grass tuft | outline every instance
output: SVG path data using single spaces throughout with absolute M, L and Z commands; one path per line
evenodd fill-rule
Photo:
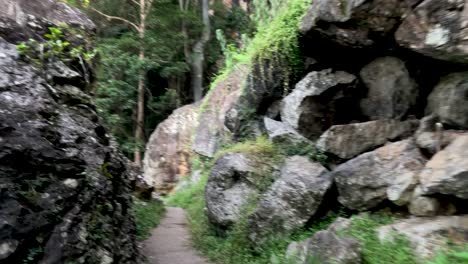
M 162 203 L 154 201 L 146 201 L 136 200 L 134 204 L 133 210 L 134 210 L 137 233 L 137 239 L 140 241 L 144 240 L 150 236 L 151 230 L 155 228 L 159 223 L 165 212 L 164 206 Z

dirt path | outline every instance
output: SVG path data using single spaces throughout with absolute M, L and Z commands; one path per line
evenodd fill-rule
M 153 230 L 149 239 L 144 242 L 144 247 L 143 251 L 150 264 L 210 264 L 209 262 L 200 256 L 196 250 L 191 246 L 190 235 L 187 225 L 187 221 L 184 209 L 178 208 L 168 207 L 164 218 L 156 229 Z

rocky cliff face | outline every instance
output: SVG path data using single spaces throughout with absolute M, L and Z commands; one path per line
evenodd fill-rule
M 368 1 L 314 0 L 300 24 L 300 45 L 305 62 L 309 62 L 301 80 L 286 94 L 280 93 L 286 89 L 279 69 L 265 61 L 253 65 L 242 75 L 234 71 L 227 79 L 243 78 L 241 93 L 222 99 L 212 111 L 205 115 L 195 132 L 194 150 L 200 155 L 211 157 L 220 147 L 220 142 L 266 134 L 275 143 L 283 147 L 299 143 L 311 145 L 328 156 L 327 169 L 299 157 L 286 157 L 283 163 L 269 164 L 279 166 L 280 176 L 273 177 L 273 184 L 260 194 L 249 174 L 255 166 L 240 167 L 238 154 L 227 153 L 217 160 L 209 178 L 206 191 L 207 213 L 212 223 L 223 228 L 231 226 L 238 217 L 240 209 L 252 192 L 260 196 L 257 208 L 249 218 L 252 240 L 261 241 L 262 230 L 279 230 L 298 228 L 317 214 L 317 207 L 330 207 L 337 203 L 353 213 L 390 207 L 406 214 L 424 218 L 398 224 L 399 232 L 412 235 L 411 240 L 420 253 L 434 252 L 435 248 L 424 248 L 430 242 L 442 247 L 446 238 L 439 234 L 448 233 L 455 226 L 460 234 L 467 234 L 466 212 L 468 172 L 467 135 L 468 123 L 467 71 L 468 1 L 403 0 L 374 0 Z M 341 263 L 360 263 L 358 248 L 353 241 L 340 241 L 335 234 L 326 231 L 301 246 L 304 251 L 316 252 L 321 243 L 335 244 L 338 252 L 350 245 L 356 250 L 349 259 L 345 254 Z M 230 91 L 233 86 L 226 82 L 216 89 Z M 422 234 L 418 228 L 435 231 Z M 433 216 L 446 215 L 443 222 Z M 321 255 L 325 264 L 331 259 Z M 466 243 L 466 236 L 458 242 Z
M 76 72 L 64 64 L 57 62 L 43 70 L 23 61 L 17 52 L 15 43 L 35 37 L 39 42 L 50 26 L 57 27 L 62 23 L 91 34 L 94 30 L 94 24 L 77 10 L 52 0 L 1 0 L 0 23 L 0 263 L 138 263 L 139 257 L 135 240 L 135 227 L 132 214 L 129 180 L 126 162 L 100 122 L 90 96 L 85 92 L 86 84 L 81 73 Z

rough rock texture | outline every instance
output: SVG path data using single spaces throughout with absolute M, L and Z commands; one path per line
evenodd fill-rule
M 228 111 L 232 109 L 241 94 L 244 81 L 248 73 L 248 69 L 245 67 L 238 67 L 224 80 L 216 84 L 216 85 L 203 101 L 200 107 L 199 117 L 198 118 L 199 124 L 194 133 L 195 137 L 191 148 L 198 154 L 209 157 L 213 157 L 214 153 L 218 150 L 223 141 L 227 136 L 231 134 L 225 124 Z
M 254 241 L 258 242 L 264 234 L 278 233 L 286 231 L 290 231 L 303 226 L 315 213 L 321 203 L 326 192 L 332 184 L 332 180 L 324 167 L 318 163 L 312 162 L 306 157 L 294 156 L 286 159 L 285 163 L 281 169 L 281 174 L 279 179 L 275 181 L 268 191 L 263 195 L 256 210 L 249 219 L 250 225 L 250 238 Z
M 443 78 L 430 95 L 428 99 L 428 105 L 426 109 L 426 114 L 430 115 L 431 114 L 439 118 L 442 123 L 461 128 L 468 129 L 468 72 L 460 72 L 451 74 Z M 468 13 L 468 6 L 467 11 Z
M 383 145 L 388 141 L 411 136 L 416 129 L 419 122 L 416 120 L 410 120 L 401 122 L 396 120 L 380 120 L 346 125 L 339 125 L 333 126 L 320 137 L 316 144 L 317 148 L 324 152 L 329 153 L 344 159 L 349 159 L 367 151 L 371 150 Z
M 264 119 L 264 125 L 269 138 L 273 143 L 278 144 L 285 144 L 292 145 L 297 144 L 303 142 L 310 142 L 302 136 L 290 126 L 282 122 L 276 121 L 266 117 Z
M 339 201 L 348 208 L 356 210 L 365 210 L 370 209 L 376 206 L 380 203 L 388 199 L 397 204 L 402 205 L 408 203 L 413 190 L 417 183 L 417 176 L 424 166 L 425 160 L 413 142 L 408 140 L 398 142 L 389 144 L 374 151 L 363 154 L 337 167 L 332 173 L 339 191 Z
M 285 84 L 292 78 L 288 72 L 283 69 L 287 67 L 286 60 L 279 57 L 275 59 L 259 58 L 249 68 L 244 80 L 242 80 L 243 88 L 242 93 L 229 110 L 226 115 L 225 122 L 226 127 L 232 132 L 234 139 L 259 136 L 258 124 L 262 122 L 261 118 L 255 118 L 268 113 L 267 105 L 281 98 L 285 89 Z
M 414 136 L 415 141 L 419 148 L 430 154 L 434 154 L 447 146 L 459 136 L 467 132 L 465 131 L 449 130 L 445 130 L 442 124 L 440 123 L 438 118 L 433 116 L 427 116 L 421 120 L 420 125 Z
M 340 218 L 326 230 L 317 232 L 313 237 L 305 241 L 292 243 L 288 246 L 287 255 L 298 261 L 297 263 L 307 264 L 313 262 L 313 263 L 334 264 L 358 264 L 362 263 L 362 257 L 361 255 L 362 247 L 357 240 L 349 238 L 343 238 L 338 236 L 337 233 L 351 223 L 348 219 Z
M 415 105 L 419 92 L 417 84 L 410 76 L 404 62 L 397 58 L 393 57 L 382 57 L 373 61 L 362 69 L 360 73 L 361 78 L 368 89 L 368 94 L 361 102 L 361 112 L 372 120 L 391 118 L 399 119 L 403 117 L 411 107 Z
M 445 216 L 421 218 L 406 219 L 390 225 L 379 228 L 378 235 L 381 240 L 392 239 L 392 237 L 395 233 L 405 235 L 409 240 L 419 256 L 426 257 L 431 257 L 440 250 L 447 249 L 449 241 L 456 244 L 468 243 L 468 216 L 464 215 L 465 216 Z
M 0 263 L 38 263 L 42 264 L 69 263 L 138 263 L 140 259 L 135 240 L 135 227 L 132 216 L 129 177 L 127 163 L 101 124 L 90 96 L 75 85 L 78 75 L 62 63 L 58 63 L 47 72 L 43 73 L 24 62 L 20 61 L 14 45 L 9 43 L 29 37 L 40 37 L 46 30 L 46 26 L 56 26 L 63 22 L 71 26 L 94 30 L 94 25 L 82 13 L 61 3 L 51 1 L 1 0 L 0 17 Z M 53 86 L 40 76 L 49 76 Z
M 322 37 L 329 39 L 338 44 L 344 46 L 350 46 L 354 48 L 365 47 L 371 46 L 384 37 L 388 37 L 399 24 L 402 18 L 411 11 L 412 6 L 418 2 L 418 0 L 375 0 L 371 1 L 359 0 L 351 0 L 347 1 L 335 0 L 318 0 L 312 2 L 307 14 L 303 19 L 300 26 L 301 32 L 310 34 L 315 33 Z
M 468 199 L 468 134 L 459 137 L 443 150 L 434 155 L 430 161 L 426 165 L 419 176 L 423 193 L 426 194 L 432 194 L 437 193 L 456 196 L 463 199 Z
M 273 177 L 272 168 L 267 164 L 256 161 L 255 157 L 249 155 L 237 153 L 231 154 L 228 153 L 218 159 L 213 167 L 207 184 L 205 190 L 205 197 L 208 217 L 211 223 L 221 227 L 229 227 L 238 220 L 243 208 L 254 196 L 259 194 L 259 188 L 264 177 Z
M 94 23 L 76 9 L 69 6 L 62 2 L 51 0 L 43 0 L 39 1 L 33 0 L 0 0 L 0 6 L 2 6 L 0 13 L 0 35 L 7 41 L 12 42 L 25 41 L 30 38 L 41 39 L 45 33 L 48 33 L 48 26 L 56 26 L 65 23 L 77 29 L 82 29 L 84 33 L 88 34 L 95 31 L 95 27 Z M 69 40 L 75 41 L 78 39 L 70 39 Z
M 153 186 L 158 193 L 166 194 L 171 192 L 181 177 L 190 175 L 190 160 L 192 153 L 190 146 L 192 142 L 192 133 L 198 126 L 198 105 L 188 105 L 174 111 L 164 122 L 160 123 L 151 136 L 146 146 L 146 150 L 144 160 L 144 180 Z
M 345 115 L 349 114 L 349 110 L 339 108 L 345 106 L 345 100 L 349 99 L 348 94 L 353 90 L 356 79 L 356 77 L 348 73 L 339 71 L 334 73 L 330 70 L 324 70 L 319 72 L 311 72 L 302 80 L 298 83 L 293 91 L 287 96 L 283 100 L 281 111 L 282 121 L 286 123 L 306 137 L 310 139 L 316 139 L 327 129 L 332 125 L 344 121 L 340 114 Z
M 455 62 L 459 62 L 468 63 L 468 44 L 466 40 L 468 36 L 468 30 L 467 26 L 468 20 L 468 6 L 465 0 L 426 0 L 421 3 L 406 17 L 396 33 L 396 38 L 399 44 L 415 51 L 434 58 Z

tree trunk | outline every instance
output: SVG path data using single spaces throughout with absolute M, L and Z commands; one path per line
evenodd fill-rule
M 209 41 L 211 28 L 209 16 L 209 0 L 202 0 L 202 10 L 203 26 L 204 24 L 202 35 L 193 48 L 193 56 L 191 64 L 192 72 L 192 90 L 195 103 L 196 102 L 201 100 L 203 96 L 203 81 L 204 61 L 205 57 L 204 50 L 207 42 Z
M 137 111 L 136 123 L 135 130 L 135 139 L 136 145 L 134 151 L 134 163 L 138 168 L 142 168 L 142 157 L 140 148 L 142 143 L 144 143 L 144 123 L 145 113 L 144 109 L 145 103 L 145 71 L 142 69 L 140 69 L 138 75 L 139 79 L 138 84 Z M 139 59 L 141 63 L 145 58 L 144 42 L 146 25 L 146 4 L 145 0 L 140 0 L 140 25 L 139 36 L 140 44 Z

